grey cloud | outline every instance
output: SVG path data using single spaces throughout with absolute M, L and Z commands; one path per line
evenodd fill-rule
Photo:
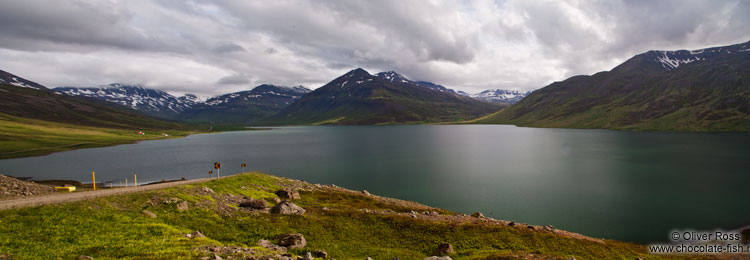
M 172 0 L 162 1 L 91 1 L 27 0 L 23 1 L 4 1 L 0 13 L 0 69 L 24 75 L 48 85 L 94 85 L 120 81 L 132 81 L 175 92 L 194 92 L 200 94 L 216 94 L 239 90 L 259 82 L 316 87 L 355 67 L 363 67 L 372 72 L 395 70 L 414 79 L 432 81 L 446 86 L 473 92 L 488 88 L 507 88 L 531 90 L 576 74 L 589 74 L 608 69 L 634 55 L 652 49 L 696 48 L 750 41 L 750 2 L 741 0 L 687 1 L 537 1 L 509 0 L 497 2 L 471 1 L 449 1 L 427 2 L 387 0 L 381 1 L 358 1 L 344 0 L 322 1 L 297 0 L 293 1 Z

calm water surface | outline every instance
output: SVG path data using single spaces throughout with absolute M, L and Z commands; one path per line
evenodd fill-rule
M 240 163 L 246 162 L 249 169 L 316 183 L 330 183 L 353 189 L 366 189 L 375 194 L 411 200 L 468 214 L 479 210 L 489 217 L 533 224 L 550 224 L 556 227 L 592 236 L 638 242 L 666 241 L 671 229 L 732 229 L 750 224 L 750 207 L 747 190 L 750 179 L 750 134 L 634 132 L 600 130 L 542 129 L 495 125 L 461 125 L 455 126 L 286 127 L 267 131 L 250 131 L 195 135 L 180 139 L 149 141 L 136 144 L 72 151 L 31 158 L 0 160 L 0 173 L 44 179 L 73 179 L 90 182 L 90 171 L 97 171 L 97 180 L 119 181 L 137 172 L 139 183 L 181 177 L 191 178 L 206 177 L 214 161 L 221 161 L 224 174 L 240 172 Z

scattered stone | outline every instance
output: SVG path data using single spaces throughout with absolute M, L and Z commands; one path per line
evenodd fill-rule
M 645 259 L 641 257 L 638 257 L 634 260 L 645 260 Z
M 535 230 L 536 228 L 535 227 L 531 225 L 527 225 L 527 228 L 531 230 Z
M 214 254 L 214 260 L 223 260 L 223 258 L 216 254 Z
M 213 193 L 215 192 L 211 189 L 207 187 L 202 187 L 201 190 L 202 191 L 206 193 Z
M 480 212 L 475 212 L 470 216 L 477 218 L 485 218 L 485 216 Z
M 290 189 L 283 189 L 281 190 L 275 192 L 277 193 L 275 193 L 279 198 L 289 200 L 296 199 L 300 199 L 300 196 L 298 191 Z
M 372 194 L 366 190 L 362 190 L 362 193 L 367 196 L 371 196 Z
M 277 238 L 279 239 L 278 245 L 281 246 L 291 249 L 295 249 L 304 248 L 306 244 L 306 241 L 302 234 L 298 233 L 294 233 L 296 234 L 287 234 L 281 235 Z
M 438 256 L 452 254 L 454 251 L 452 244 L 445 242 L 443 243 L 442 243 L 433 251 L 432 255 L 434 256 Z
M 330 209 L 326 207 L 323 207 L 322 209 L 323 211 L 327 211 Z
M 424 260 L 453 260 L 448 256 L 441 256 L 443 257 L 435 256 L 431 256 L 423 259 Z
M 308 252 L 304 255 L 305 256 L 300 259 L 302 260 L 314 260 L 313 256 L 312 256 L 311 252 Z
M 368 257 L 364 260 L 374 260 L 370 257 Z
M 273 201 L 278 204 L 279 203 L 281 202 L 281 199 L 277 198 L 273 198 Z
M 183 212 L 189 209 L 189 203 L 185 201 L 181 201 L 183 202 L 178 203 L 176 207 L 179 212 Z
M 392 260 L 400 260 L 400 258 L 398 257 L 393 257 Z
M 417 215 L 418 213 L 417 212 L 412 210 L 411 212 L 410 210 L 410 214 L 413 215 Z
M 304 209 L 291 202 L 287 201 L 281 201 L 281 202 L 277 204 L 272 208 L 271 207 L 270 213 L 276 214 L 291 215 L 301 215 L 305 213 Z
M 328 253 L 326 251 L 322 250 L 316 250 L 312 252 L 312 255 L 316 257 L 323 258 L 328 258 Z
M 210 260 L 210 258 L 208 257 L 202 257 L 198 260 Z
M 90 260 L 95 259 L 89 256 L 83 255 L 81 255 L 77 257 L 77 260 Z
M 544 228 L 544 229 L 548 231 L 553 231 L 557 229 L 554 226 L 550 225 L 546 225 L 542 227 Z
M 55 192 L 55 187 L 48 185 L 44 185 L 7 176 L 0 174 L 0 199 L 10 199 L 14 198 L 53 193 Z
M 271 250 L 277 251 L 282 253 L 286 253 L 287 249 L 278 245 L 274 244 L 270 241 L 266 240 L 259 240 L 257 243 L 258 246 Z
M 267 208 L 268 207 L 267 202 L 263 199 L 255 199 L 249 198 L 249 199 L 239 204 L 239 207 L 246 208 L 248 208 L 258 210 L 263 210 Z
M 191 235 L 190 238 L 205 238 L 205 236 L 201 233 L 199 231 L 195 231 L 190 234 Z
M 435 211 L 433 211 L 429 212 L 429 215 L 432 216 L 437 216 L 441 215 L 439 213 Z
M 508 223 L 509 224 L 507 225 L 512 227 L 516 225 L 514 221 L 513 223 L 512 221 Z
M 576 260 L 576 258 L 575 257 L 571 257 L 567 260 Z
M 148 210 L 142 210 L 141 213 L 146 216 L 150 218 L 157 218 L 157 215 L 154 213 Z

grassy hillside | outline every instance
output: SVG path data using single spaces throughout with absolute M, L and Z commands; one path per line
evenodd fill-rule
M 277 235 L 288 233 L 302 233 L 307 241 L 305 248 L 291 250 L 290 254 L 299 255 L 315 250 L 325 250 L 334 259 L 363 259 L 368 256 L 377 259 L 424 259 L 442 242 L 450 242 L 456 249 L 450 256 L 455 259 L 567 259 L 573 256 L 577 259 L 634 259 L 639 256 L 648 259 L 685 259 L 685 256 L 675 257 L 649 255 L 645 246 L 609 240 L 594 239 L 563 231 L 535 226 L 533 230 L 525 225 L 467 216 L 410 202 L 374 196 L 327 185 L 314 185 L 259 173 L 249 173 L 198 184 L 180 186 L 162 190 L 114 196 L 64 204 L 0 211 L 0 255 L 10 255 L 16 259 L 71 259 L 83 254 L 98 259 L 197 259 L 203 256 L 213 256 L 212 249 L 225 259 L 229 257 L 273 255 L 277 253 L 255 245 L 259 239 L 274 241 Z M 278 198 L 274 192 L 282 188 L 299 189 L 301 198 L 292 201 L 306 210 L 305 215 L 282 215 L 237 208 L 244 196 L 265 200 L 272 206 Z M 188 238 L 184 235 L 199 230 L 206 238 Z M 144 209 L 155 215 L 143 214 Z
M 84 148 L 97 147 L 128 143 L 143 140 L 149 140 L 185 136 L 191 132 L 184 130 L 165 130 L 161 131 L 144 129 L 144 135 L 138 135 L 138 130 L 97 127 L 76 125 L 23 118 L 0 113 L 0 159 L 41 155 L 62 151 Z M 161 133 L 167 133 L 169 137 L 164 137 Z
M 693 131 L 750 131 L 750 52 L 727 51 L 727 48 L 706 49 L 705 53 L 716 51 L 715 55 L 667 71 L 653 60 L 654 51 L 636 56 L 609 72 L 603 72 L 590 76 L 576 76 L 561 82 L 556 82 L 533 93 L 514 105 L 497 113 L 472 121 L 476 123 L 495 123 L 539 127 L 600 128 L 617 129 Z M 742 46 L 729 46 L 733 48 Z

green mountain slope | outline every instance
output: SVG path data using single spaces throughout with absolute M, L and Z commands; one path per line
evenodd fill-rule
M 370 124 L 455 121 L 478 117 L 496 111 L 501 105 L 483 102 L 449 92 L 439 91 L 409 80 L 393 72 L 372 75 L 362 69 L 355 69 L 306 95 L 265 122 L 275 124 Z
M 608 72 L 601 72 L 591 76 L 575 76 L 561 82 L 556 82 L 534 92 L 516 104 L 494 114 L 474 121 L 476 123 L 496 123 L 540 127 L 600 128 L 617 129 L 696 131 L 750 131 L 750 43 L 690 51 L 650 51 L 636 56 Z

